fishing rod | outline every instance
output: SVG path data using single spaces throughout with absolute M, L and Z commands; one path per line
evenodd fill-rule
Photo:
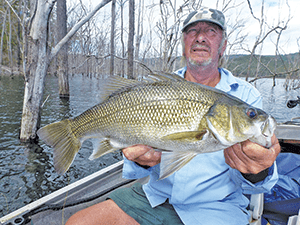
M 295 108 L 293 107 L 297 106 L 297 104 L 300 104 L 300 96 L 297 96 L 298 100 L 289 100 L 287 103 L 287 107 L 290 108 Z

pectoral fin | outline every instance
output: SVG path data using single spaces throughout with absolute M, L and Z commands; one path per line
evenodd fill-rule
M 198 154 L 195 152 L 163 152 L 162 155 L 161 159 L 160 172 L 160 180 L 165 178 L 169 176 L 180 169 L 196 156 Z
M 203 130 L 199 131 L 194 131 L 180 132 L 171 134 L 163 137 L 163 139 L 167 140 L 171 140 L 184 141 L 191 142 L 203 140 L 204 135 L 207 133 L 207 130 Z

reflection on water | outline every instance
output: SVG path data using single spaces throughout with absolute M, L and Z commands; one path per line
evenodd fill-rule
M 88 158 L 92 151 L 92 146 L 90 142 L 85 142 L 80 150 L 68 172 L 64 176 L 59 176 L 55 171 L 52 164 L 53 157 L 51 149 L 43 143 L 39 145 L 29 144 L 21 144 L 18 139 L 22 109 L 23 93 L 24 80 L 20 77 L 13 78 L 0 76 L 0 120 L 1 124 L 0 133 L 0 217 L 1 217 L 21 207 L 66 185 L 82 178 L 121 159 L 120 152 L 112 153 L 95 160 L 89 162 Z M 65 102 L 58 97 L 57 77 L 46 77 L 45 95 L 44 99 L 49 96 L 43 108 L 41 125 L 43 126 L 50 123 L 78 115 L 99 102 L 99 91 L 101 87 L 101 80 L 79 76 L 70 77 L 70 100 Z M 264 79 L 256 82 L 256 86 L 261 92 L 264 98 L 263 102 L 265 111 L 272 114 L 280 123 L 289 120 L 293 117 L 300 116 L 300 106 L 290 109 L 285 106 L 289 99 L 296 99 L 297 95 L 300 95 L 300 90 L 286 92 L 283 87 L 284 80 L 277 80 L 277 87 L 272 87 L 272 81 L 268 79 Z

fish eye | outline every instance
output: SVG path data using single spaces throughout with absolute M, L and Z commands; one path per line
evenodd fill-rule
M 247 116 L 252 119 L 256 118 L 257 116 L 257 111 L 253 108 L 248 108 L 247 111 Z

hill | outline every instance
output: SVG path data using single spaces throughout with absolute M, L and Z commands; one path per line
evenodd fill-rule
M 290 54 L 278 56 L 272 56 L 266 55 L 260 56 L 258 55 L 254 55 L 250 66 L 250 70 L 249 77 L 255 77 L 257 73 L 260 76 L 268 76 L 273 74 L 277 74 L 277 77 L 285 77 L 289 71 L 295 71 L 295 72 L 289 74 L 294 77 L 299 77 L 299 72 L 294 70 L 300 67 L 300 53 L 294 53 Z M 246 76 L 247 74 L 249 64 L 250 60 L 250 55 L 231 55 L 227 57 L 227 63 L 225 67 L 231 71 L 237 76 Z

